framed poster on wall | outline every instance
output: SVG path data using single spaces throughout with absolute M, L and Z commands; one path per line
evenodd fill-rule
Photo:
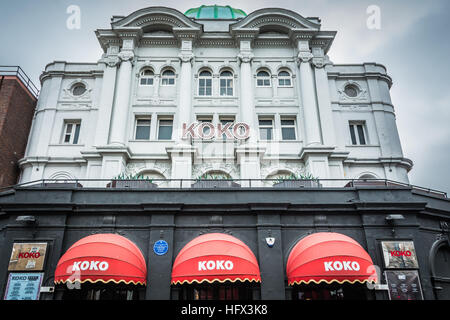
M 47 249 L 47 243 L 14 243 L 13 246 L 9 263 L 8 271 L 39 271 L 43 270 L 44 263 Z
M 396 270 L 386 270 L 385 273 L 385 278 L 388 285 L 389 299 L 392 300 L 423 300 L 423 296 L 419 276 L 418 271 L 414 270 L 402 270 L 404 271 Z
M 382 241 L 381 243 L 384 260 L 385 264 L 385 268 L 390 269 L 418 269 L 419 267 L 415 249 L 413 241 Z
M 40 290 L 42 283 L 43 277 L 43 273 L 9 273 L 8 281 L 5 293 L 4 300 L 39 300 Z

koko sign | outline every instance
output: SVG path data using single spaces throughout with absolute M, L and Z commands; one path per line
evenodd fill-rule
M 208 140 L 217 139 L 222 139 L 226 137 L 226 139 L 230 139 L 243 140 L 247 139 L 250 135 L 250 128 L 248 124 L 243 122 L 237 123 L 235 124 L 230 122 L 225 124 L 219 123 L 215 126 L 213 123 L 207 122 L 202 123 L 193 123 L 189 124 L 183 123 L 182 139 L 186 139 L 190 137 L 196 139 Z

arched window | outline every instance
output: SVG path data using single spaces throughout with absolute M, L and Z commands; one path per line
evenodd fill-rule
M 233 96 L 233 74 L 232 72 L 227 70 L 228 71 L 222 71 L 220 74 L 220 95 L 223 96 Z
M 171 86 L 175 84 L 175 73 L 173 70 L 169 69 L 163 71 L 161 77 L 161 85 L 164 86 Z
M 199 90 L 198 92 L 199 96 L 211 96 L 212 94 L 212 74 L 209 70 L 204 70 L 199 73 L 199 84 L 198 86 Z
M 266 71 L 259 71 L 257 74 L 257 87 L 270 87 L 271 85 L 271 79 L 270 74 Z
M 145 86 L 152 86 L 154 81 L 154 74 L 152 70 L 147 68 L 147 69 L 142 70 L 140 74 L 140 85 Z
M 288 71 L 284 70 L 278 73 L 278 86 L 281 87 L 290 87 L 292 86 L 292 82 L 291 75 Z

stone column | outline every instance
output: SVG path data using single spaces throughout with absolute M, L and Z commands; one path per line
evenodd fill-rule
M 240 43 L 240 53 L 238 57 L 240 64 L 240 111 L 241 121 L 247 123 L 250 127 L 250 136 L 247 141 L 248 144 L 256 144 L 257 140 L 257 132 L 258 134 L 257 126 L 254 103 L 254 89 L 253 91 L 254 81 L 252 75 L 251 63 L 253 58 L 250 41 L 242 40 Z
M 119 69 L 114 108 L 112 118 L 110 137 L 110 144 L 112 145 L 125 146 L 127 138 L 126 132 L 128 115 L 129 111 L 132 77 L 132 67 L 133 69 L 132 61 L 134 58 L 134 53 L 132 49 L 128 49 L 120 51 L 118 58 L 122 61 Z
M 298 58 L 300 77 L 300 87 L 304 116 L 306 137 L 304 145 L 307 147 L 321 144 L 321 136 L 317 104 L 316 97 L 315 84 L 311 63 L 313 56 L 309 48 L 308 41 L 301 40 L 298 45 L 299 49 Z
M 117 55 L 108 55 L 98 62 L 105 64 L 101 93 L 100 94 L 100 99 L 95 138 L 94 143 L 95 146 L 103 146 L 108 144 L 109 129 L 110 129 L 114 95 L 117 73 L 117 69 L 121 61 Z M 109 53 L 116 49 L 118 53 L 118 47 L 112 47 L 115 49 L 107 48 Z
M 175 142 L 175 146 L 167 148 L 165 148 L 172 162 L 171 179 L 192 179 L 192 168 L 193 156 L 195 153 L 195 149 L 191 145 L 190 138 L 183 139 L 182 135 L 183 131 L 183 124 L 189 125 L 191 121 L 192 95 L 192 65 L 194 56 L 192 50 L 192 40 L 183 40 L 179 56 L 181 65 L 180 78 L 178 82 L 179 86 L 178 112 L 177 117 L 173 122 L 177 124 L 174 126 Z M 179 181 L 172 181 L 172 187 L 189 187 L 193 183 L 187 180 L 181 184 Z
M 250 135 L 244 144 L 236 148 L 236 154 L 237 162 L 240 166 L 240 175 L 241 179 L 261 179 L 260 166 L 260 158 L 266 150 L 257 146 L 258 136 L 258 121 L 257 123 L 254 101 L 254 80 L 252 74 L 251 64 L 253 57 L 251 50 L 251 44 L 250 40 L 241 40 L 240 45 L 240 53 L 238 57 L 240 64 L 240 121 L 248 124 L 250 128 Z M 257 186 L 261 185 L 261 181 L 252 181 L 251 186 Z M 242 181 L 241 185 L 244 187 L 250 187 L 250 182 Z
M 192 50 L 192 40 L 184 40 L 182 43 L 181 52 L 179 55 L 181 67 L 180 77 L 179 84 L 180 87 L 179 92 L 178 115 L 177 125 L 175 128 L 176 144 L 190 145 L 189 139 L 183 139 L 182 132 L 183 124 L 189 125 L 191 121 L 192 95 L 192 68 L 193 60 L 194 56 Z

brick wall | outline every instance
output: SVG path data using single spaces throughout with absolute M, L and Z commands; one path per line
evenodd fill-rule
M 23 85 L 18 78 L 10 76 L 6 77 L 0 76 L 1 87 L 0 88 L 0 188 L 3 187 L 13 185 L 17 183 L 20 171 L 17 162 L 19 159 L 23 158 L 26 146 L 36 103 L 36 100 Z

